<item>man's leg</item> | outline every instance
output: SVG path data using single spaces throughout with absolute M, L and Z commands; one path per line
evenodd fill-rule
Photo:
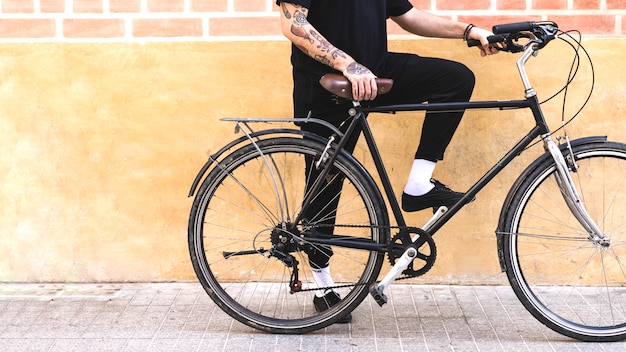
M 379 105 L 386 104 L 419 103 L 426 102 L 432 103 L 463 102 L 469 101 L 472 93 L 475 81 L 473 73 L 465 66 L 456 62 L 434 58 L 424 58 L 409 54 L 390 54 L 380 76 L 390 77 L 394 79 L 394 85 L 390 93 L 382 96 L 374 102 Z M 452 138 L 461 120 L 463 112 L 427 112 L 424 122 L 420 141 L 404 191 L 402 198 L 402 206 L 405 211 L 415 211 L 431 207 L 437 207 L 443 205 L 450 206 L 461 198 L 464 194 L 452 191 L 440 183 L 431 181 L 432 175 L 437 161 L 443 159 L 444 153 Z
M 304 216 L 309 221 L 318 225 L 317 231 L 326 234 L 333 234 L 337 208 L 340 198 L 343 182 L 343 177 L 333 170 L 330 170 L 319 194 L 314 197 Z M 328 267 L 328 262 L 333 253 L 331 248 L 327 246 L 317 246 L 307 250 L 311 267 L 316 269 Z M 305 167 L 306 179 L 305 194 L 309 193 L 314 182 L 322 171 L 321 169 L 316 169 L 314 164 L 317 160 L 307 159 Z M 330 137 L 331 132 L 328 128 L 315 124 L 306 124 L 301 126 L 302 130 L 316 134 L 324 138 Z M 349 140 L 344 149 L 351 153 L 354 149 L 359 136 L 355 135 Z
M 314 197 L 304 216 L 309 221 L 317 225 L 317 231 L 326 234 L 333 234 L 337 210 L 343 185 L 343 177 L 331 169 L 319 194 Z M 334 283 L 330 271 L 330 262 L 333 252 L 330 246 L 317 245 L 305 248 L 314 279 L 318 287 L 323 288 L 315 292 L 314 307 L 319 311 L 326 310 L 340 301 L 339 295 L 331 289 L 322 289 L 326 287 L 333 287 Z M 322 170 L 317 170 L 314 164 L 316 160 L 310 159 L 306 161 L 306 181 L 305 194 L 309 193 L 310 189 Z M 315 124 L 306 124 L 300 127 L 304 130 L 318 135 L 327 138 L 332 134 L 328 128 Z M 344 149 L 351 153 L 355 148 L 359 135 L 351 136 Z M 351 321 L 351 315 L 349 314 L 338 321 L 340 323 L 347 323 Z

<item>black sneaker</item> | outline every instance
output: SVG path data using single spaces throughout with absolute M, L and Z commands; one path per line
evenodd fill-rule
M 435 211 L 439 206 L 445 206 L 449 208 L 461 199 L 465 195 L 462 193 L 453 191 L 438 181 L 433 179 L 430 180 L 434 184 L 434 188 L 427 193 L 421 196 L 412 196 L 403 192 L 402 197 L 402 209 L 407 212 L 412 212 L 421 210 L 432 207 Z M 473 198 L 470 202 L 474 200 Z
M 318 313 L 324 311 L 338 303 L 341 299 L 339 295 L 335 291 L 331 291 L 324 296 L 320 297 L 314 296 L 313 303 L 315 308 Z M 352 319 L 351 313 L 348 314 L 338 320 L 336 323 L 340 323 L 344 324 L 346 323 L 350 323 Z

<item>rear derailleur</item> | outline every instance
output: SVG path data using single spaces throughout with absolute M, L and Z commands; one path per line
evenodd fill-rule
M 298 261 L 291 253 L 301 250 L 300 249 L 297 239 L 299 236 L 299 231 L 291 224 L 287 224 L 286 229 L 281 226 L 277 226 L 272 230 L 271 237 L 272 248 L 270 251 L 270 255 L 284 263 L 285 267 L 292 268 L 291 278 L 289 283 L 290 291 L 292 294 L 302 290 L 302 282 L 299 280 Z

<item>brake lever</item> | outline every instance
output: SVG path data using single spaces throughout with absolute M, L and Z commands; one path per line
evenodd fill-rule
M 533 34 L 538 40 L 538 49 L 542 48 L 546 45 L 552 40 L 557 38 L 558 28 L 556 25 L 546 25 L 544 26 L 539 26 Z
M 516 53 L 524 51 L 526 47 L 529 43 L 533 42 L 534 36 L 528 33 L 520 32 L 512 33 L 505 38 L 505 44 L 506 50 L 512 53 Z M 523 38 L 530 39 L 530 41 L 522 45 L 516 42 Z
M 534 37 L 530 34 L 519 32 L 514 33 L 500 34 L 489 36 L 488 39 L 491 44 L 503 43 L 505 46 L 494 46 L 498 51 L 502 51 L 514 53 L 520 52 L 525 49 L 525 45 L 523 45 L 516 43 L 519 39 L 524 38 L 532 39 Z M 481 45 L 480 41 L 473 39 L 467 41 L 468 47 L 479 46 Z

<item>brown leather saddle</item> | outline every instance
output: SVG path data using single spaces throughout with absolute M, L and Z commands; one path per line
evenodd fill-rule
M 323 76 L 320 80 L 320 84 L 328 91 L 337 96 L 345 99 L 354 100 L 352 96 L 352 89 L 351 84 L 347 78 L 341 74 L 329 73 Z M 385 78 L 376 78 L 376 81 L 378 89 L 378 95 L 384 94 L 390 91 L 393 85 L 393 80 Z

